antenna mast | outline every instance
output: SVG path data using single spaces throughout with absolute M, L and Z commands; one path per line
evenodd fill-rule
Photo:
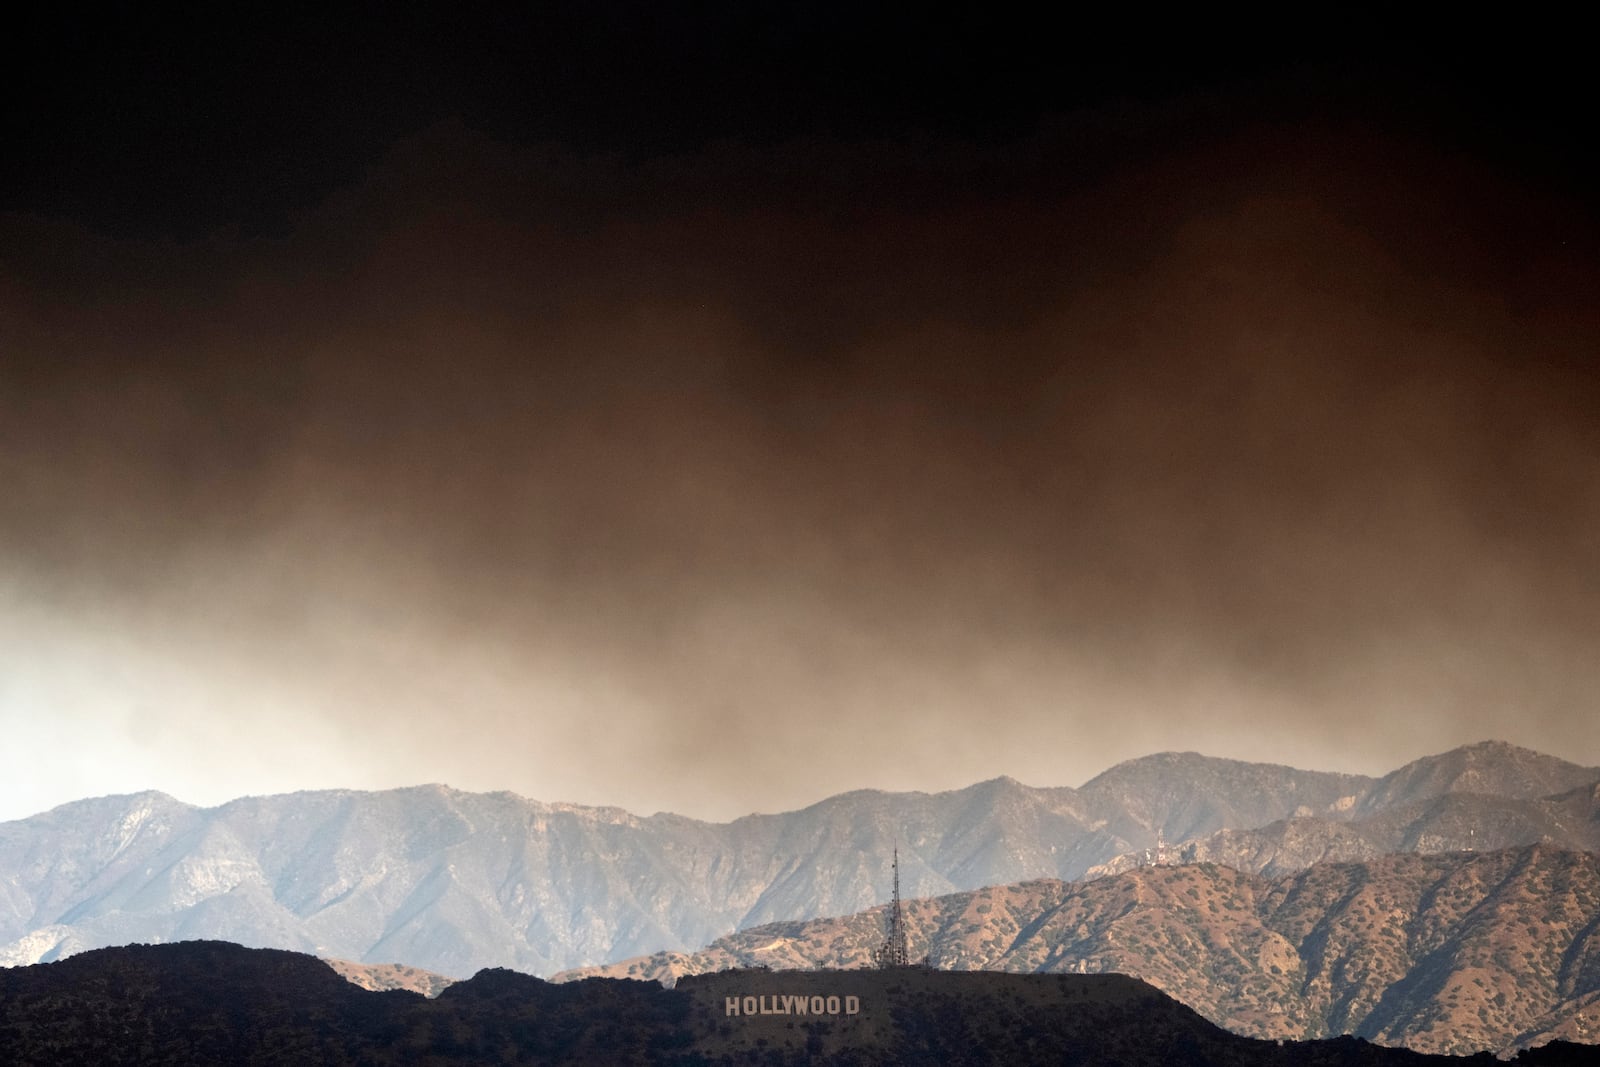
M 893 862 L 893 896 L 888 918 L 888 933 L 882 945 L 872 953 L 873 964 L 882 969 L 910 966 L 908 946 L 901 903 L 898 869 L 898 849 L 896 845 Z

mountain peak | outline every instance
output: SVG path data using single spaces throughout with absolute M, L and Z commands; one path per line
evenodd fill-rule
M 65 818 L 76 819 L 90 818 L 100 814 L 116 812 L 191 810 L 193 806 L 156 789 L 124 794 L 112 794 L 67 802 L 34 816 L 29 816 L 15 822 L 24 822 L 34 819 L 56 820 Z
M 971 788 L 997 792 L 1029 791 L 1031 787 L 1008 775 L 1001 775 L 996 777 L 979 782 Z
M 1399 803 L 1454 793 L 1484 793 L 1522 800 L 1536 799 L 1589 785 L 1600 779 L 1600 768 L 1586 767 L 1493 738 L 1461 746 L 1442 753 L 1421 757 L 1384 776 L 1361 801 L 1359 811 L 1369 811 Z
M 1485 739 L 1480 741 L 1462 745 L 1448 751 L 1445 755 L 1458 752 L 1472 758 L 1553 758 L 1534 750 L 1499 739 Z

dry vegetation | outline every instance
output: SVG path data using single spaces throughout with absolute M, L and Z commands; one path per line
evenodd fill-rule
M 1085 883 L 1039 881 L 911 902 L 906 907 L 912 951 L 945 969 L 1128 974 L 1141 978 L 1237 1033 L 1266 1038 L 1307 1039 L 1350 1033 L 1423 1051 L 1459 1054 L 1540 1044 L 1551 1039 L 1593 1040 L 1600 1035 L 1600 856 L 1535 847 L 1489 853 L 1399 854 L 1360 863 L 1324 864 L 1271 881 L 1215 864 L 1148 867 Z M 765 925 L 722 939 L 698 954 L 662 953 L 587 972 L 665 980 L 737 966 L 799 968 L 863 966 L 883 927 L 882 909 L 842 918 Z

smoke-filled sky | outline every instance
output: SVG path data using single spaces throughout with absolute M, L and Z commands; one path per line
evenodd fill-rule
M 1489 736 L 1600 765 L 1600 259 L 1592 150 L 1573 139 L 1575 75 L 1392 64 L 1069 61 L 1012 24 L 941 26 L 912 42 L 825 12 L 680 17 L 617 6 L 591 18 L 559 6 L 543 21 L 442 36 L 422 17 L 369 34 L 347 55 L 318 26 L 147 26 L 136 12 L 88 37 L 42 26 L 7 116 L 25 148 L 6 164 L 0 247 L 0 819 L 90 795 L 155 788 L 204 804 L 247 793 L 428 783 L 719 819 L 795 807 L 852 787 L 943 790 L 1004 773 L 1036 785 L 1076 785 L 1118 760 L 1166 749 L 1369 773 Z

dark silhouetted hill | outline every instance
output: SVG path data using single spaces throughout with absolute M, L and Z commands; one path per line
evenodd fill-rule
M 603 978 L 558 985 L 505 970 L 487 970 L 431 999 L 405 991 L 374 992 L 349 984 L 316 958 L 216 941 L 92 950 L 61 962 L 0 971 L 0 1062 L 16 1065 L 228 1064 L 605 1065 L 800 1065 L 938 1064 L 947 1066 L 1051 1063 L 1167 1067 L 1183 1065 L 1351 1067 L 1496 1062 L 1487 1056 L 1456 1060 L 1378 1046 L 1353 1038 L 1301 1043 L 1268 1042 L 1231 1035 L 1139 980 L 1119 975 L 1030 975 L 925 971 L 735 971 L 687 978 L 674 990 L 651 983 Z M 1517 1063 L 1556 1066 L 1590 1061 L 1594 1048 L 1555 1045 L 1518 1057 Z

